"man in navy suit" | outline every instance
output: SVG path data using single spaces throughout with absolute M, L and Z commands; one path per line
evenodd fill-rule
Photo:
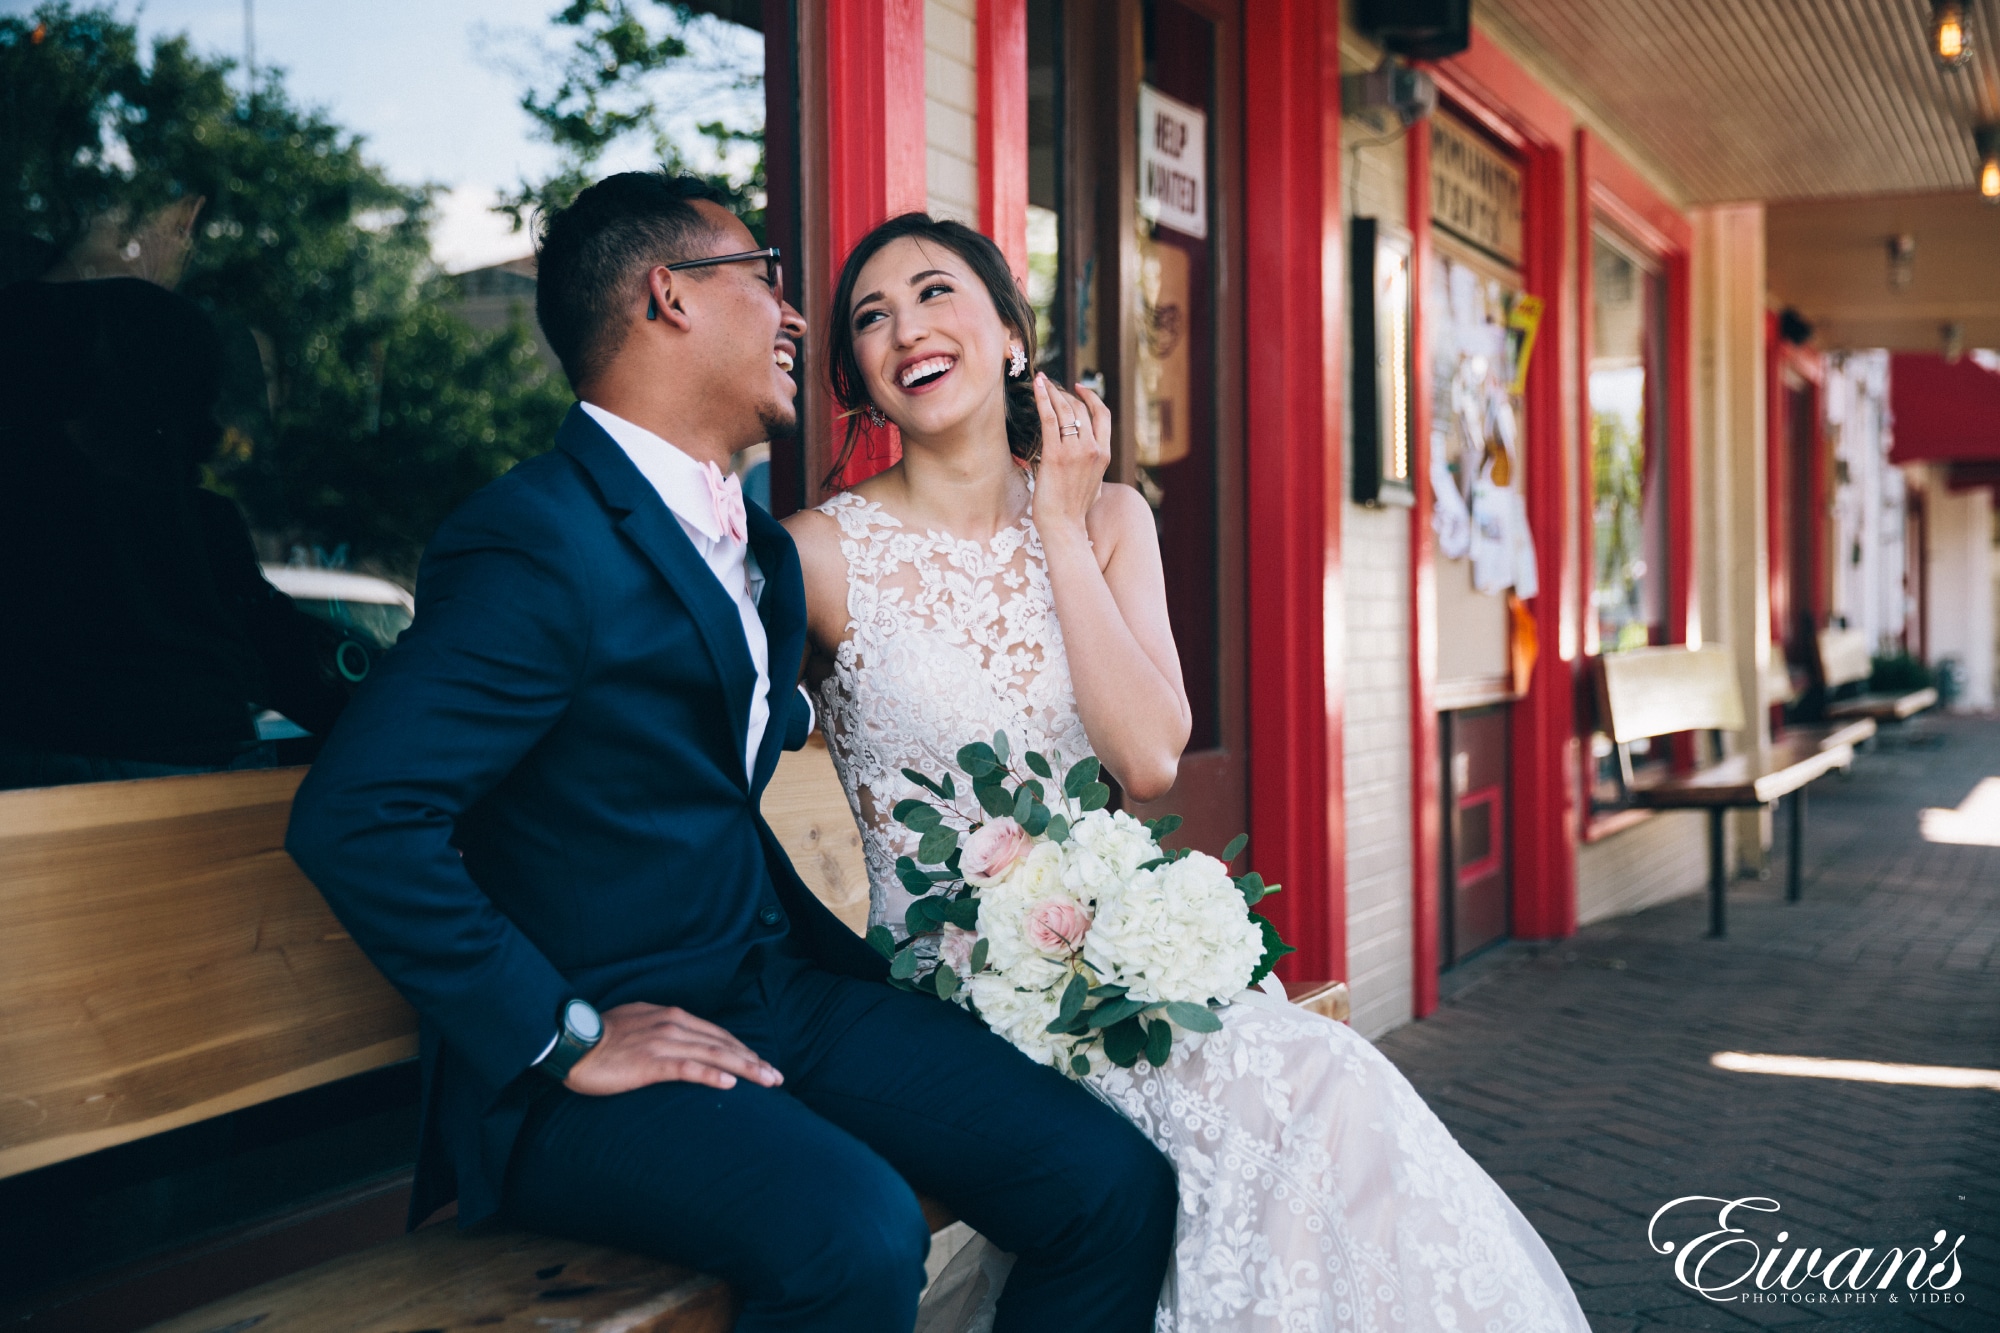
M 579 397 L 550 451 L 485 489 L 444 523 L 425 555 L 415 624 L 348 710 L 298 794 L 287 846 L 361 945 L 422 1016 L 425 1107 L 414 1220 L 456 1195 L 464 1225 L 489 1216 L 667 1257 L 727 1277 L 744 1297 L 738 1329 L 909 1330 L 930 1238 L 912 1189 L 936 1195 L 1017 1259 L 998 1312 L 998 1330 L 1148 1330 L 1171 1245 L 1177 1199 L 1171 1166 L 1132 1125 L 1075 1084 L 1029 1061 L 958 1008 L 884 984 L 885 963 L 826 910 L 799 880 L 758 809 L 781 748 L 804 743 L 811 707 L 795 685 L 806 633 L 803 584 L 791 539 L 761 508 L 743 505 L 725 474 L 735 451 L 796 429 L 792 359 L 805 322 L 783 299 L 781 269 L 707 187 L 691 179 L 634 172 L 602 180 L 546 223 L 539 253 L 538 317 Z

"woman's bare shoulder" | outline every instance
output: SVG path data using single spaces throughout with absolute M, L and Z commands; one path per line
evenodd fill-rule
M 1107 556 L 1127 539 L 1143 536 L 1148 541 L 1157 541 L 1152 509 L 1140 492 L 1130 485 L 1106 482 L 1088 515 L 1087 524 L 1093 544 L 1107 548 Z

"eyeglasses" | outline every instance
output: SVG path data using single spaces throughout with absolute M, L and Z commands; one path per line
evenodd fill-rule
M 663 266 L 670 271 L 682 270 L 761 259 L 766 263 L 766 280 L 778 300 L 783 301 L 783 277 L 780 248 L 775 246 L 752 251 L 693 259 Z M 649 307 L 649 318 L 656 317 L 656 312 Z

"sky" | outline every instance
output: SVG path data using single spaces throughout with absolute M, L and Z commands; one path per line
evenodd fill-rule
M 557 0 L 253 0 L 257 65 L 283 67 L 293 99 L 326 109 L 334 121 L 365 139 L 364 152 L 402 183 L 434 182 L 447 187 L 433 232 L 434 255 L 452 273 L 524 256 L 532 246 L 505 218 L 488 211 L 499 191 L 553 171 L 555 151 L 534 137 L 532 122 L 517 104 L 524 89 L 553 82 L 539 74 L 538 51 L 555 47 L 548 19 L 563 6 Z M 245 48 L 245 0 L 113 0 L 118 14 L 137 22 L 144 46 L 157 36 L 186 31 L 198 49 L 241 59 Z M 655 164 L 636 145 L 603 161 L 605 172 Z M 34 0 L 0 0 L 0 13 L 27 13 Z

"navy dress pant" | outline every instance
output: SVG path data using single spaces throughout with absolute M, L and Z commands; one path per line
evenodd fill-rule
M 674 1081 L 611 1097 L 581 1096 L 553 1086 L 537 1100 L 516 1146 L 505 1186 L 504 1211 L 518 1225 L 647 1253 L 722 1276 L 744 1297 L 738 1333 L 780 1329 L 907 1333 L 914 1321 L 930 1237 L 913 1189 L 936 1196 L 995 1244 L 1018 1255 L 998 1307 L 996 1333 L 1073 1329 L 1120 1333 L 1148 1331 L 1173 1242 L 1177 1184 L 1168 1160 L 1125 1118 L 1055 1071 L 1029 1061 L 955 1005 L 826 972 L 774 946 L 756 952 L 723 1001 L 704 1013 L 776 1066 L 786 1078 L 776 1090 L 741 1082 L 727 1091 Z

